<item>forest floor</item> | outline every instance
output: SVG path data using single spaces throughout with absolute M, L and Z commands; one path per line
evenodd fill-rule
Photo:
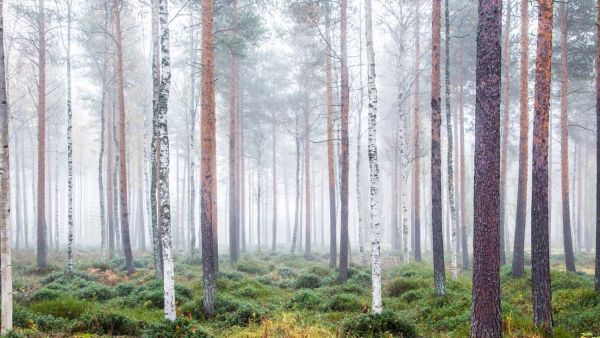
M 64 254 L 50 254 L 50 267 L 43 272 L 36 269 L 34 251 L 17 253 L 13 260 L 15 303 L 14 316 L 16 329 L 12 336 L 45 337 L 143 336 L 151 337 L 337 337 L 351 331 L 350 336 L 368 336 L 366 329 L 373 326 L 365 314 L 370 308 L 370 272 L 368 267 L 352 265 L 347 283 L 341 286 L 337 281 L 337 272 L 328 267 L 326 254 L 316 255 L 312 261 L 299 256 L 258 254 L 245 256 L 233 267 L 225 256 L 221 257 L 216 319 L 204 319 L 200 310 L 202 294 L 200 261 L 176 257 L 176 290 L 178 319 L 174 326 L 162 322 L 162 285 L 154 279 L 151 256 L 137 253 L 135 274 L 129 277 L 125 275 L 123 258 L 115 258 L 105 265 L 98 264 L 99 252 L 79 251 L 76 257 L 76 274 L 70 278 L 64 274 Z M 433 274 L 429 263 L 401 264 L 399 257 L 391 255 L 384 258 L 384 308 L 391 310 L 392 317 L 378 323 L 386 331 L 404 332 L 409 337 L 415 329 L 419 337 L 468 337 L 470 322 L 471 290 L 471 271 L 463 271 L 455 281 L 448 276 L 446 296 L 436 297 L 433 293 Z M 577 258 L 579 273 L 563 272 L 562 257 L 552 256 L 552 302 L 556 337 L 587 337 L 600 336 L 600 294 L 593 291 L 593 256 L 580 254 Z M 506 337 L 541 337 L 532 326 L 530 274 L 518 279 L 510 278 L 510 266 L 502 267 L 502 308 L 504 332 Z

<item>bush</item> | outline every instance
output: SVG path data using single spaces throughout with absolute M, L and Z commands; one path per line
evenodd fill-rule
M 282 278 L 287 279 L 293 278 L 297 276 L 297 272 L 293 269 L 285 266 L 278 269 L 277 272 Z
M 68 297 L 64 297 L 57 299 L 39 302 L 30 306 L 30 310 L 35 313 L 54 316 L 52 317 L 57 317 L 69 319 L 75 319 L 80 317 L 85 312 L 91 308 L 91 304 Z
M 404 278 L 398 278 L 391 281 L 387 288 L 388 296 L 393 297 L 398 297 L 408 291 L 414 290 L 419 287 L 416 281 Z
M 30 300 L 32 302 L 38 302 L 52 300 L 56 299 L 65 295 L 64 294 L 63 292 L 58 290 L 47 288 L 42 288 L 31 295 Z
M 383 337 L 386 335 L 391 335 L 395 337 L 399 337 L 408 338 L 417 337 L 416 329 L 414 325 L 402 319 L 391 311 L 386 310 L 379 314 L 370 313 L 368 314 L 363 314 L 353 318 L 349 318 L 343 321 L 342 326 L 342 332 L 346 335 L 353 337 Z
M 408 291 L 407 291 L 400 296 L 400 299 L 404 301 L 404 302 L 411 303 L 421 298 L 422 296 L 418 291 L 414 290 L 410 290 Z
M 356 272 L 351 274 L 348 280 L 348 284 L 352 284 L 357 285 L 364 288 L 368 288 L 371 287 L 371 277 L 370 273 L 363 271 L 358 271 Z
M 114 295 L 122 297 L 131 295 L 136 287 L 133 283 L 127 282 L 128 283 L 123 283 L 117 284 L 114 288 Z
M 324 310 L 335 311 L 356 311 L 361 309 L 362 305 L 358 296 L 350 294 L 345 294 L 337 294 L 332 297 L 331 300 L 324 305 Z
M 258 305 L 252 302 L 239 300 L 229 296 L 225 296 L 221 297 L 218 297 L 216 307 L 217 319 L 221 320 L 226 324 L 232 326 L 234 325 L 245 326 L 255 322 L 260 322 L 262 317 L 266 316 L 266 312 Z
M 177 338 L 181 337 L 198 338 L 207 338 L 212 336 L 205 329 L 199 326 L 195 325 L 189 320 L 185 318 L 178 318 L 174 321 L 170 321 L 166 320 L 162 322 L 150 325 L 143 333 L 143 337 L 152 338 Z
M 97 300 L 104 301 L 112 298 L 113 296 L 112 289 L 104 285 L 97 283 L 92 283 L 80 289 L 77 293 L 77 296 L 82 299 Z
M 330 269 L 323 266 L 318 265 L 314 265 L 316 266 L 313 266 L 308 270 L 309 272 L 318 276 L 323 277 L 330 275 L 331 271 Z
M 252 259 L 248 258 L 244 258 L 237 262 L 236 268 L 238 271 L 253 274 L 263 274 L 267 272 L 267 270 L 259 261 Z
M 139 335 L 144 325 L 144 322 L 131 319 L 121 314 L 110 312 L 86 312 L 81 317 L 71 328 L 72 333 L 83 332 L 101 335 L 119 336 L 124 335 Z
M 295 292 L 292 297 L 290 301 L 288 302 L 287 307 L 296 310 L 313 310 L 317 308 L 322 301 L 322 295 L 312 290 L 306 289 L 302 289 Z
M 34 313 L 31 312 L 25 308 L 21 307 L 15 307 L 13 314 L 13 323 L 15 327 L 24 328 L 22 329 L 38 330 L 44 332 L 55 332 L 62 331 L 67 324 L 66 320 L 62 318 L 57 318 L 50 315 L 46 315 Z
M 316 275 L 311 273 L 304 273 L 297 278 L 295 286 L 297 290 L 303 288 L 312 289 L 318 288 L 322 285 L 321 284 L 320 278 Z

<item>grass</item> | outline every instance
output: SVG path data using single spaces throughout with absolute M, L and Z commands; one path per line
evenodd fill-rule
M 337 271 L 329 268 L 327 256 L 319 255 L 308 261 L 299 256 L 283 255 L 246 255 L 232 267 L 223 256 L 218 281 L 217 318 L 205 319 L 201 311 L 202 289 L 200 263 L 176 256 L 176 293 L 178 320 L 174 323 L 163 322 L 162 284 L 154 280 L 151 257 L 139 254 L 136 260 L 137 272 L 131 277 L 126 276 L 122 259 L 117 258 L 101 266 L 95 260 L 98 254 L 94 252 L 79 252 L 76 262 L 77 272 L 72 276 L 65 275 L 59 265 L 65 258 L 59 254 L 51 254 L 49 269 L 38 271 L 30 257 L 36 257 L 31 252 L 17 254 L 14 264 L 15 316 L 15 336 L 39 337 L 54 336 L 83 336 L 88 337 L 112 335 L 154 337 L 360 337 L 466 337 L 469 333 L 471 300 L 471 271 L 462 271 L 457 280 L 448 279 L 446 296 L 434 297 L 432 271 L 429 263 L 399 264 L 394 255 L 384 258 L 383 304 L 386 311 L 380 316 L 370 315 L 370 271 L 369 267 L 355 266 L 350 267 L 348 283 L 341 285 L 337 282 Z M 593 260 L 583 254 L 577 258 L 583 273 L 565 273 L 559 256 L 553 257 L 552 266 L 553 311 L 556 337 L 600 337 L 600 294 L 593 290 L 592 270 Z M 510 267 L 503 267 L 501 273 L 503 326 L 506 337 L 542 337 L 532 324 L 530 273 L 519 279 L 510 277 Z

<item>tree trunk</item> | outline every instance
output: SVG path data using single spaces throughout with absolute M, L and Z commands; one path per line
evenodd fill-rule
M 446 291 L 445 284 L 444 255 L 444 244 L 442 222 L 442 200 L 441 196 L 442 184 L 441 180 L 442 176 L 441 171 L 441 151 L 440 147 L 441 135 L 441 101 L 440 94 L 441 90 L 440 77 L 440 62 L 441 8 L 441 0 L 433 0 L 432 9 L 432 95 L 431 104 L 432 110 L 431 169 L 432 191 L 432 203 L 431 208 L 432 216 L 432 230 L 434 273 L 435 295 L 444 295 Z
M 366 243 L 366 230 L 364 225 L 363 206 L 361 188 L 361 180 L 362 152 L 361 148 L 362 144 L 362 120 L 364 96 L 363 85 L 363 63 L 362 26 L 363 20 L 362 16 L 359 20 L 359 91 L 359 99 L 357 111 L 357 117 L 358 123 L 357 127 L 356 150 L 356 165 L 355 169 L 356 181 L 356 191 L 358 224 L 359 244 L 359 250 L 361 258 L 361 263 L 366 265 L 366 251 L 365 247 Z
M 535 93 L 534 109 L 535 115 L 533 132 L 532 169 L 532 208 L 531 212 L 532 228 L 532 261 L 533 309 L 534 323 L 551 336 L 553 328 L 551 306 L 551 299 L 549 253 L 548 220 L 548 130 L 550 103 L 551 79 L 553 0 L 538 0 L 539 9 Z
M 38 151 L 37 158 L 38 162 L 37 171 L 37 262 L 38 268 L 43 269 L 47 267 L 47 252 L 45 204 L 45 155 L 46 123 L 46 53 L 45 7 L 44 0 L 39 0 L 38 11 L 39 54 L 38 63 L 38 126 Z
M 570 191 L 569 184 L 569 168 L 568 109 L 568 90 L 569 82 L 567 44 L 567 13 L 566 4 L 562 3 L 559 10 L 561 55 L 561 76 L 560 99 L 561 121 L 561 186 L 563 230 L 563 239 L 566 267 L 567 271 L 575 271 L 575 265 L 572 240 L 570 206 L 569 195 Z
M 73 271 L 73 142 L 72 131 L 73 125 L 72 121 L 73 117 L 72 106 L 72 86 L 71 63 L 71 24 L 72 20 L 71 16 L 72 10 L 72 1 L 68 0 L 67 3 L 67 83 L 67 154 L 68 176 L 68 235 L 67 258 L 67 272 L 72 275 Z
M 529 60 L 529 0 L 521 0 L 520 37 L 520 125 L 519 148 L 519 167 L 518 176 L 517 199 L 516 221 L 513 248 L 512 274 L 514 278 L 523 276 L 524 270 L 524 249 L 526 222 L 528 178 L 528 162 L 529 152 L 528 148 L 529 138 L 529 98 L 528 94 Z
M 107 35 L 105 34 L 103 38 L 103 47 L 104 47 L 102 71 L 102 91 L 100 115 L 101 120 L 100 145 L 100 150 L 98 160 L 98 180 L 99 194 L 100 216 L 101 238 L 101 262 L 106 264 L 107 256 L 107 231 L 106 212 L 104 182 L 104 163 L 106 140 L 105 136 L 106 132 L 106 94 L 108 89 L 107 86 L 107 65 L 108 61 L 107 54 Z M 107 32 L 107 23 L 108 19 L 105 15 L 105 21 L 104 28 Z M 58 252 L 58 244 L 56 249 Z
M 421 169 L 420 152 L 421 154 L 420 145 L 420 61 L 421 57 L 420 44 L 420 8 L 421 4 L 420 0 L 415 0 L 415 50 L 413 71 L 415 76 L 414 87 L 414 105 L 413 128 L 414 147 L 413 152 L 414 159 L 413 176 L 413 238 L 413 253 L 416 263 L 421 261 L 421 214 L 420 201 L 421 197 L 420 187 Z
M 159 0 L 159 17 L 161 56 L 161 75 L 160 90 L 158 100 L 158 114 L 156 124 L 158 132 L 160 153 L 159 170 L 158 174 L 159 178 L 159 198 L 158 205 L 160 217 L 160 224 L 163 266 L 164 313 L 167 320 L 175 320 L 176 316 L 175 306 L 174 269 L 172 250 L 171 219 L 171 210 L 169 186 L 169 139 L 167 121 L 168 106 L 171 78 L 171 63 L 170 54 L 169 23 L 168 0 Z
M 2 1 L 0 1 L 0 144 L 1 148 L 0 153 L 0 261 L 1 318 L 0 323 L 0 332 L 3 336 L 13 329 L 13 300 L 11 239 L 10 210 L 10 183 L 9 142 L 9 111 L 6 79 L 6 75 L 4 47 L 4 11 L 2 7 Z
M 468 240 L 467 233 L 466 199 L 466 182 L 465 156 L 464 137 L 465 133 L 464 124 L 464 73 L 463 54 L 461 49 L 459 56 L 459 82 L 458 93 L 459 101 L 458 105 L 459 111 L 459 131 L 458 135 L 459 139 L 460 185 L 459 192 L 460 190 L 460 203 L 461 225 L 461 248 L 463 269 L 468 269 L 469 265 Z
M 229 199 L 230 203 L 229 212 L 229 240 L 230 260 L 231 264 L 237 262 L 239 255 L 239 185 L 237 166 L 237 147 L 238 143 L 237 138 L 237 110 L 238 106 L 237 102 L 238 80 L 239 67 L 238 54 L 236 47 L 232 47 L 230 51 L 231 55 L 230 74 L 229 103 L 229 164 Z M 232 9 L 232 17 L 234 28 L 237 24 L 237 19 L 238 13 L 237 4 L 237 0 L 231 1 Z M 237 36 L 235 28 L 232 33 L 234 40 Z
M 115 30 L 117 65 L 117 82 L 118 98 L 119 120 L 119 179 L 120 201 L 121 223 L 122 244 L 127 268 L 128 276 L 134 272 L 134 267 L 130 241 L 129 224 L 128 194 L 127 177 L 126 136 L 125 100 L 124 95 L 124 72 L 123 65 L 122 42 L 120 16 L 120 5 L 117 0 L 113 0 L 113 6 Z
M 596 58 L 595 62 L 596 68 L 596 145 L 596 150 L 600 149 L 600 25 L 597 25 L 596 40 Z M 596 232 L 595 249 L 595 290 L 600 292 L 600 194 L 596 193 L 595 203 L 596 211 L 596 217 L 595 228 Z M 600 151 L 596 151 L 596 192 L 600 191 Z M 597 0 L 597 21 L 600 22 L 600 0 Z
M 275 112 L 273 109 L 272 116 L 272 124 L 273 122 L 272 131 L 272 169 L 273 173 L 272 182 L 273 195 L 272 234 L 272 244 L 271 251 L 275 253 L 277 246 L 277 210 L 278 206 L 277 199 L 277 161 L 276 137 L 276 133 Z
M 194 4 L 190 3 L 190 64 L 190 113 L 190 129 L 188 151 L 188 186 L 189 190 L 188 203 L 188 222 L 189 244 L 189 254 L 190 258 L 194 258 L 195 254 L 196 240 L 195 215 L 196 206 L 195 204 L 196 186 L 195 181 L 196 155 L 197 157 L 196 146 L 195 133 L 198 98 L 196 90 L 196 78 L 194 72 L 193 66 L 196 62 L 197 53 L 196 34 L 195 36 L 196 29 L 191 28 L 195 27 L 194 14 Z
M 311 223 L 311 196 L 310 163 L 310 136 L 309 113 L 308 103 L 305 99 L 304 118 L 304 155 L 305 195 L 305 244 L 304 256 L 308 259 L 312 256 L 311 239 L 312 224 Z M 307 91 L 307 98 L 309 94 Z M 307 90 L 306 85 L 305 88 Z
M 450 233 L 451 247 L 451 270 L 452 278 L 455 279 L 458 277 L 458 241 L 456 224 L 456 210 L 454 184 L 454 162 L 453 157 L 454 147 L 452 123 L 452 116 L 450 104 L 450 28 L 449 1 L 445 0 L 445 86 L 446 98 L 445 96 L 446 112 L 447 142 L 447 178 L 448 194 L 450 217 L 448 220 L 448 228 Z
M 503 104 L 502 123 L 501 140 L 502 138 L 501 149 L 500 176 L 500 264 L 505 266 L 506 262 L 505 236 L 506 216 L 506 186 L 508 170 L 508 150 L 509 128 L 510 100 L 510 88 L 511 84 L 510 63 L 510 34 L 511 28 L 512 0 L 507 0 L 506 19 L 503 34 L 502 55 L 504 76 L 503 87 Z
M 377 127 L 377 99 L 375 57 L 373 44 L 372 15 L 371 0 L 365 0 L 365 21 L 366 43 L 368 70 L 368 96 L 369 100 L 368 139 L 368 153 L 370 173 L 370 210 L 371 232 L 371 249 L 372 255 L 371 264 L 372 286 L 372 312 L 377 313 L 382 313 L 381 275 L 381 260 L 380 253 L 381 227 L 379 219 L 379 170 L 376 127 Z
M 331 268 L 335 268 L 337 264 L 337 222 L 336 218 L 337 214 L 336 197 L 336 185 L 334 157 L 333 132 L 334 117 L 333 106 L 333 95 L 332 58 L 333 50 L 328 48 L 326 58 L 326 72 L 327 90 L 326 94 L 327 106 L 327 152 L 328 174 L 329 213 L 330 237 L 330 259 L 329 264 Z M 325 32 L 327 45 L 331 47 L 331 34 L 330 30 L 331 20 L 331 5 L 329 0 L 325 0 L 326 12 L 326 23 Z
M 216 292 L 217 250 L 217 184 L 216 161 L 216 130 L 214 72 L 213 0 L 202 0 L 202 47 L 201 84 L 202 111 L 201 122 L 201 210 L 203 277 L 204 294 L 203 309 L 206 315 L 210 317 L 215 315 Z
M 479 10 L 477 45 L 476 106 L 475 127 L 475 161 L 474 200 L 474 245 L 471 337 L 502 337 L 502 322 L 500 310 L 500 192 L 500 124 L 501 60 L 502 0 L 481 0 Z

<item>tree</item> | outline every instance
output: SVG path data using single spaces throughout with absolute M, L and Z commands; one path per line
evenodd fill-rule
M 567 271 L 575 271 L 575 265 L 572 240 L 571 227 L 571 219 L 569 195 L 569 146 L 568 131 L 569 127 L 568 122 L 568 98 L 569 78 L 567 35 L 567 5 L 562 3 L 559 10 L 561 55 L 561 75 L 560 98 L 561 124 L 561 190 L 563 218 L 563 238 L 566 267 Z
M 504 73 L 503 78 L 503 105 L 501 135 L 502 140 L 501 147 L 500 178 L 500 264 L 503 266 L 506 262 L 505 235 L 506 217 L 506 180 L 508 168 L 508 150 L 509 128 L 510 102 L 510 87 L 511 83 L 510 62 L 510 37 L 512 9 L 512 0 L 507 0 L 506 19 L 503 33 L 502 56 L 502 65 Z
M 326 79 L 327 87 L 326 91 L 327 127 L 327 152 L 328 174 L 329 213 L 330 237 L 330 267 L 335 268 L 337 264 L 337 226 L 336 186 L 334 157 L 333 134 L 334 115 L 333 108 L 333 94 L 332 55 L 333 51 L 329 46 L 331 46 L 331 11 L 330 7 L 331 5 L 329 0 L 325 0 L 326 11 L 325 34 L 325 38 L 328 48 L 326 54 Z
M 67 259 L 67 270 L 69 274 L 73 274 L 73 150 L 72 129 L 73 127 L 72 96 L 71 51 L 71 37 L 72 15 L 72 0 L 67 0 L 67 43 L 66 47 L 67 57 L 67 135 L 67 154 L 68 176 L 68 236 Z
M 551 81 L 553 0 L 538 0 L 539 9 L 537 46 L 537 54 L 535 78 L 534 122 L 532 158 L 532 206 L 531 210 L 532 230 L 531 238 L 532 252 L 532 286 L 534 323 L 543 330 L 552 335 L 553 328 L 551 306 L 551 299 L 549 253 L 548 208 L 548 133 Z
M 468 242 L 466 224 L 466 189 L 465 178 L 466 174 L 465 165 L 464 137 L 465 133 L 464 126 L 464 69 L 463 54 L 461 50 L 459 57 L 459 82 L 458 91 L 459 103 L 458 102 L 459 109 L 459 116 L 458 120 L 459 130 L 458 134 L 459 140 L 459 161 L 460 173 L 459 178 L 460 204 L 461 226 L 461 248 L 463 269 L 468 269 L 469 263 Z
M 113 10 L 115 31 L 117 66 L 117 89 L 118 101 L 119 123 L 119 191 L 121 222 L 121 229 L 122 243 L 128 275 L 131 275 L 134 271 L 133 259 L 130 241 L 129 224 L 128 192 L 127 177 L 126 124 L 124 89 L 124 75 L 123 62 L 122 39 L 120 16 L 121 4 L 119 0 L 113 0 Z
M 230 75 L 229 104 L 229 178 L 229 240 L 230 259 L 231 263 L 237 262 L 239 255 L 239 183 L 237 166 L 238 166 L 237 146 L 239 145 L 237 128 L 238 106 L 237 102 L 239 79 L 238 80 L 239 68 L 238 52 L 235 46 L 231 46 L 230 51 L 231 56 Z M 231 1 L 232 11 L 233 26 L 237 28 L 237 19 L 238 13 L 237 4 L 237 0 Z M 237 29 L 233 28 L 233 39 L 235 39 Z
M 420 199 L 420 178 L 421 174 L 420 170 L 420 116 L 419 112 L 420 108 L 420 61 L 421 57 L 420 46 L 420 0 L 415 0 L 415 50 L 413 71 L 415 75 L 414 88 L 414 105 L 413 128 L 414 159 L 413 178 L 413 250 L 415 261 L 420 262 L 421 258 L 420 228 L 421 224 Z
M 441 18 L 441 0 L 433 0 L 432 9 L 432 94 L 431 105 L 432 109 L 431 168 L 431 177 L 432 203 L 431 208 L 432 216 L 432 226 L 433 254 L 435 291 L 436 295 L 445 295 L 444 245 L 443 240 L 442 217 L 441 176 L 441 150 L 440 146 L 441 136 L 441 105 L 440 62 Z
M 366 43 L 368 70 L 368 92 L 369 104 L 368 133 L 368 153 L 370 173 L 370 211 L 371 233 L 371 247 L 372 257 L 371 261 L 372 275 L 372 312 L 377 313 L 382 313 L 381 278 L 381 262 L 380 253 L 381 227 L 379 217 L 379 169 L 377 143 L 377 98 L 376 77 L 375 58 L 373 42 L 372 15 L 371 0 L 365 0 L 365 23 Z
M 596 156 L 596 214 L 596 229 L 595 264 L 595 287 L 596 291 L 600 291 L 600 194 L 597 192 L 600 192 L 600 151 L 596 151 Z M 596 35 L 596 55 L 595 59 L 596 67 L 596 137 L 596 149 L 600 149 L 600 25 L 596 25 L 597 30 Z M 600 0 L 598 0 L 597 9 L 597 19 L 600 23 Z
M 311 183 L 310 176 L 311 178 L 310 165 L 310 124 L 309 120 L 310 114 L 310 109 L 308 106 L 308 95 L 303 99 L 304 105 L 304 164 L 305 186 L 305 246 L 304 257 L 308 259 L 312 257 L 311 238 L 312 225 L 311 222 Z M 306 84 L 303 89 L 308 90 Z
M 277 210 L 278 206 L 277 199 L 277 164 L 276 131 L 277 124 L 276 121 L 275 110 L 273 110 L 271 118 L 272 120 L 272 181 L 273 197 L 272 204 L 273 202 L 272 219 L 272 244 L 271 251 L 274 252 L 276 251 L 277 243 Z
M 210 317 L 215 315 L 216 292 L 217 228 L 217 188 L 216 165 L 216 119 L 215 114 L 214 59 L 213 0 L 202 0 L 202 47 L 201 78 L 201 173 L 201 180 L 200 184 L 201 194 L 201 220 L 202 242 L 203 282 L 204 289 L 203 310 L 206 315 Z
M 39 50 L 38 59 L 38 128 L 37 181 L 37 264 L 40 269 L 46 268 L 47 264 L 46 215 L 45 205 L 46 201 L 45 194 L 45 155 L 46 123 L 46 42 L 45 15 L 45 11 L 44 0 L 39 0 L 38 5 L 38 35 L 39 41 L 38 52 Z
M 529 132 L 529 97 L 528 93 L 529 61 L 529 5 L 528 0 L 521 0 L 520 35 L 520 121 L 519 154 L 518 185 L 517 190 L 517 204 L 515 230 L 513 248 L 512 277 L 519 277 L 523 276 L 524 270 L 524 248 L 526 223 L 528 174 L 528 162 L 529 152 L 528 148 Z
M 477 36 L 476 109 L 475 124 L 475 166 L 474 189 L 474 212 L 473 263 L 472 314 L 471 337 L 502 337 L 502 323 L 500 309 L 500 185 L 500 116 L 501 60 L 502 0 L 482 0 L 480 3 Z
M 346 283 L 348 276 L 349 250 L 348 215 L 349 177 L 349 141 L 348 130 L 349 108 L 349 85 L 348 66 L 347 43 L 347 0 L 341 0 L 340 13 L 340 20 L 341 78 L 341 134 L 340 157 L 341 177 L 340 193 L 341 197 L 340 242 L 339 282 Z
M 458 243 L 457 230 L 455 194 L 454 187 L 454 172 L 453 153 L 454 145 L 452 127 L 452 115 L 450 107 L 450 26 L 449 1 L 445 0 L 445 91 L 446 95 L 445 99 L 446 111 L 447 143 L 447 176 L 448 196 L 450 213 L 449 226 L 451 234 L 451 270 L 452 278 L 455 279 L 458 277 L 458 265 L 457 261 L 458 249 Z
M 13 323 L 12 270 L 11 238 L 10 211 L 10 190 L 9 135 L 9 111 L 7 91 L 5 58 L 4 45 L 4 18 L 3 1 L 0 0 L 0 144 L 1 148 L 0 153 L 0 291 L 1 309 L 0 332 L 3 336 L 13 329 Z

